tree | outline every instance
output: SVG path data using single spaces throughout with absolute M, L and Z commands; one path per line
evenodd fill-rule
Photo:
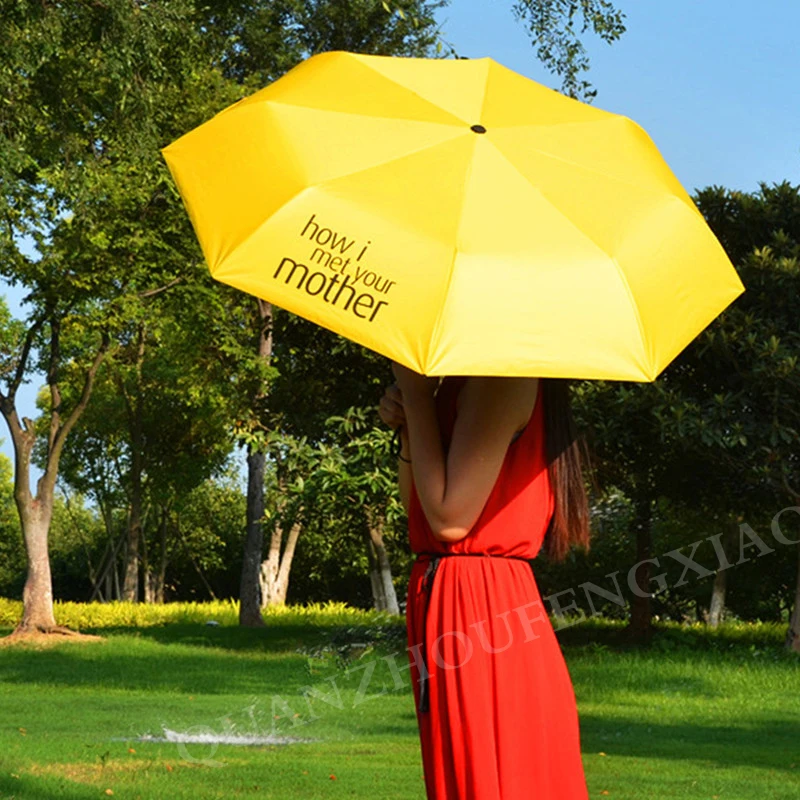
M 748 194 L 711 186 L 698 194 L 698 206 L 739 270 L 746 291 L 717 328 L 708 332 L 696 352 L 695 370 L 702 375 L 708 392 L 702 418 L 694 418 L 694 435 L 705 440 L 712 439 L 722 443 L 715 468 L 730 475 L 739 492 L 771 509 L 800 505 L 800 408 L 796 402 L 800 392 L 800 330 L 797 325 L 797 308 L 800 301 L 800 187 L 785 182 L 771 186 L 761 182 L 757 193 Z M 800 551 L 795 586 L 787 585 L 785 591 L 792 594 L 794 609 L 787 632 L 787 647 L 800 653 Z M 789 546 L 793 540 L 788 539 L 779 543 Z
M 198 273 L 131 309 L 126 328 L 117 349 L 101 371 L 93 402 L 82 418 L 61 473 L 74 486 L 92 490 L 102 508 L 115 486 L 117 503 L 124 499 L 127 533 L 125 537 L 122 600 L 139 601 L 142 577 L 145 601 L 163 600 L 165 575 L 170 547 L 168 539 L 173 532 L 172 511 L 177 502 L 222 468 L 232 447 L 232 409 L 239 404 L 228 388 L 227 367 L 220 362 L 209 329 L 208 305 L 203 302 L 211 288 L 209 276 L 198 267 Z
M 261 607 L 265 607 L 285 604 L 288 592 L 290 574 L 298 542 L 314 500 L 307 492 L 307 481 L 315 469 L 314 451 L 305 437 L 295 437 L 285 434 L 272 434 L 269 438 L 269 448 L 268 455 L 270 466 L 267 477 L 267 523 L 271 530 L 266 557 L 261 562 L 260 573 Z
M 165 210 L 166 170 L 154 158 L 160 138 L 183 128 L 198 112 L 195 100 L 224 85 L 201 60 L 192 5 L 181 2 L 142 5 L 116 0 L 101 4 L 40 4 L 23 0 L 5 9 L 0 32 L 4 44 L 0 58 L 0 92 L 7 100 L 0 110 L 0 274 L 12 284 L 24 286 L 33 311 L 24 323 L 2 316 L 2 390 L 0 409 L 8 425 L 15 451 L 15 496 L 27 552 L 28 576 L 23 594 L 24 612 L 17 631 L 55 631 L 47 540 L 59 463 L 66 439 L 86 409 L 100 365 L 112 349 L 130 300 L 140 300 L 170 283 L 191 262 L 176 241 L 174 226 L 162 221 L 159 236 L 143 236 L 141 222 Z M 37 367 L 46 374 L 51 403 L 46 412 L 47 441 L 43 472 L 34 495 L 29 488 L 29 467 L 37 430 L 32 420 L 20 420 L 16 407 L 17 390 L 27 374 Z M 62 392 L 66 375 L 82 389 L 71 399 Z M 21 247 L 25 236 L 34 241 L 35 253 Z
M 592 383 L 583 388 L 582 418 L 591 429 L 604 483 L 620 487 L 635 504 L 634 529 L 642 590 L 650 576 L 652 508 L 658 496 L 696 508 L 715 521 L 723 533 L 740 540 L 740 526 L 748 511 L 797 504 L 799 483 L 797 452 L 800 422 L 797 404 L 800 337 L 796 323 L 796 309 L 800 296 L 800 200 L 798 188 L 783 183 L 750 196 L 714 187 L 698 192 L 696 202 L 739 272 L 746 291 L 678 356 L 652 385 L 637 385 Z M 630 631 L 638 637 L 648 637 L 651 613 L 649 592 L 634 597 Z M 717 573 L 716 606 L 722 601 L 723 580 Z M 796 641 L 796 612 L 788 636 L 789 645 Z M 786 586 L 784 591 L 795 593 L 795 586 Z
M 669 456 L 662 449 L 662 425 L 656 412 L 661 402 L 659 384 L 633 384 L 629 382 L 594 381 L 581 383 L 576 389 L 576 416 L 579 426 L 589 432 L 587 437 L 594 459 L 598 481 L 606 492 L 616 488 L 630 500 L 632 508 L 628 532 L 634 543 L 635 553 L 634 595 L 631 604 L 629 633 L 633 639 L 645 640 L 650 637 L 652 612 L 651 604 L 652 528 L 658 492 L 663 491 Z
M 561 91 L 569 96 L 589 102 L 598 94 L 587 80 L 579 80 L 580 73 L 589 71 L 590 62 L 581 38 L 589 28 L 605 42 L 611 44 L 625 33 L 624 14 L 616 10 L 609 0 L 516 0 L 513 7 L 514 16 L 527 26 L 532 38 L 532 43 L 537 49 L 537 57 L 551 71 L 562 77 Z M 575 32 L 575 15 L 583 18 L 580 35 Z
M 2 377 L 6 389 L 0 392 L 0 409 L 7 423 L 15 450 L 14 496 L 21 524 L 28 565 L 28 575 L 23 591 L 24 612 L 16 631 L 69 632 L 56 626 L 53 611 L 52 585 L 47 540 L 53 510 L 54 494 L 60 456 L 67 436 L 85 409 L 89 399 L 97 371 L 108 349 L 108 335 L 101 334 L 95 350 L 84 361 L 77 352 L 64 358 L 66 335 L 82 324 L 73 313 L 87 301 L 67 286 L 64 295 L 59 296 L 45 289 L 38 314 L 28 321 L 27 327 L 10 319 L 5 308 L 0 330 L 5 362 Z M 44 473 L 38 482 L 35 495 L 30 491 L 30 467 L 33 447 L 36 439 L 36 425 L 28 418 L 20 419 L 16 409 L 16 395 L 25 373 L 30 367 L 31 353 L 35 347 L 42 355 L 41 366 L 45 367 L 50 395 L 47 428 L 47 454 Z M 69 407 L 62 406 L 62 372 L 65 362 L 83 377 L 82 387 L 76 402 Z
M 404 515 L 397 487 L 396 470 L 391 453 L 392 432 L 374 425 L 374 408 L 349 408 L 343 417 L 330 417 L 327 424 L 331 434 L 329 441 L 318 445 L 310 486 L 316 508 L 323 514 L 338 521 L 344 528 L 360 533 L 366 550 L 375 609 L 399 614 L 399 606 L 393 582 L 388 542 L 397 535 L 398 523 Z

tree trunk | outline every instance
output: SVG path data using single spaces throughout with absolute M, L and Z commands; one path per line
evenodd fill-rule
M 132 486 L 131 505 L 128 520 L 127 543 L 125 554 L 125 563 L 122 599 L 131 602 L 138 602 L 139 596 L 139 572 L 142 525 L 142 497 L 141 486 L 140 457 L 134 454 L 132 461 Z
M 713 585 L 708 617 L 708 625 L 715 629 L 723 619 L 724 615 L 726 596 L 728 570 L 723 563 L 723 568 L 717 568 Z M 722 541 L 722 547 L 726 562 L 730 563 L 729 555 L 736 541 L 740 522 L 736 519 L 730 519 L 727 523 L 727 529 Z
M 114 599 L 113 591 L 113 577 L 110 569 L 116 569 L 116 563 L 117 551 L 119 542 L 114 539 L 112 523 L 112 515 L 108 505 L 102 498 L 99 492 L 95 492 L 98 507 L 102 517 L 106 534 L 108 538 L 96 581 L 94 582 L 90 602 L 99 599 L 102 603 Z M 105 583 L 105 598 L 101 587 Z
M 266 464 L 266 455 L 250 442 L 248 449 L 247 517 L 240 591 L 240 610 L 239 621 L 242 626 L 258 627 L 266 625 L 261 615 L 260 586 L 259 580 L 263 551 L 263 520 L 265 507 L 264 488 L 264 479 Z M 257 298 L 260 329 L 258 339 L 258 357 L 268 364 L 272 354 L 272 305 Z M 260 387 L 253 399 L 253 407 L 259 409 L 265 396 L 264 387 Z
M 122 600 L 133 602 L 139 602 L 139 569 L 141 560 L 143 504 L 141 437 L 132 437 L 131 482 L 131 504 L 129 513 L 125 555 L 124 578 L 122 592 Z
M 142 535 L 143 490 L 142 483 L 144 438 L 143 433 L 141 391 L 141 369 L 144 358 L 145 340 L 145 326 L 141 322 L 138 329 L 137 351 L 135 364 L 136 384 L 132 400 L 126 392 L 123 384 L 119 385 L 127 407 L 131 449 L 131 499 L 126 556 L 125 575 L 123 587 L 123 601 L 139 602 L 139 566 Z
M 48 547 L 48 535 L 52 512 L 52 492 L 49 501 L 31 500 L 30 506 L 21 512 L 24 539 L 28 562 L 28 573 L 23 592 L 23 617 L 14 632 L 29 632 L 36 631 L 47 632 L 56 628 L 53 607 L 53 592 Z
M 140 535 L 139 541 L 139 559 L 140 571 L 142 578 L 142 593 L 143 601 L 147 604 L 152 603 L 152 574 L 147 539 L 144 535 Z M 140 520 L 140 534 L 141 534 L 143 526 Z M 135 598 L 133 602 L 138 602 Z
M 267 558 L 262 561 L 260 568 L 259 582 L 260 586 L 260 600 L 262 609 L 274 603 L 275 588 L 277 584 L 283 536 L 283 527 L 279 524 L 275 524 L 270 540 L 269 552 Z
M 787 634 L 786 645 L 787 649 L 794 652 L 800 653 L 800 545 L 797 545 L 798 561 L 798 568 L 793 612 L 791 617 Z
M 151 604 L 164 604 L 164 589 L 167 558 L 167 549 L 166 544 L 169 513 L 168 508 L 161 507 L 161 517 L 158 527 L 158 561 L 156 565 L 147 555 L 147 549 L 143 546 L 143 572 L 145 580 L 145 602 Z M 146 539 L 141 542 L 145 545 Z
M 370 571 L 370 578 L 373 591 L 375 610 L 386 611 L 393 614 L 400 614 L 396 591 L 392 579 L 390 562 L 383 539 L 384 522 L 380 517 L 367 524 L 367 546 Z
M 632 597 L 629 623 L 626 632 L 629 639 L 639 642 L 646 642 L 652 637 L 652 611 L 649 585 L 650 581 L 652 564 L 647 562 L 641 564 L 638 568 L 634 579 L 640 590 L 647 595 L 643 596 L 634 593 Z M 652 506 L 649 496 L 637 498 L 632 522 L 635 534 L 636 548 L 636 564 L 651 558 L 652 530 Z
M 120 581 L 120 573 L 118 569 L 117 569 L 116 560 L 113 565 L 112 570 L 114 582 L 114 599 L 121 600 L 122 594 L 121 586 Z
M 145 604 L 155 604 L 156 577 L 153 571 L 148 567 L 145 568 L 143 575 L 144 577 L 144 600 Z
M 23 616 L 13 633 L 46 632 L 59 630 L 54 617 L 52 577 L 49 558 L 48 537 L 52 514 L 55 483 L 53 470 L 49 470 L 38 480 L 36 497 L 30 492 L 30 460 L 35 438 L 34 426 L 31 420 L 24 418 L 21 426 L 14 408 L 6 406 L 2 409 L 12 436 L 15 452 L 14 495 L 26 551 L 28 571 L 23 591 Z
M 99 570 L 97 577 L 93 580 L 90 601 L 98 600 L 103 603 L 110 599 L 110 593 L 111 585 L 110 574 L 107 567 L 109 556 L 112 549 L 107 541 L 101 558 Z M 106 591 L 104 596 L 102 586 L 104 583 Z
M 723 617 L 725 606 L 727 575 L 727 570 L 717 570 L 712 589 L 712 595 L 709 609 L 708 624 L 711 628 L 717 628 Z
M 276 526 L 272 536 L 269 558 L 262 563 L 262 595 L 261 599 L 262 607 L 270 606 L 285 605 L 288 592 L 289 576 L 297 542 L 303 527 L 297 520 L 291 526 L 283 552 L 281 557 L 280 550 L 283 531 L 280 526 Z M 276 567 L 273 572 L 273 563 Z
M 119 573 L 117 567 L 118 553 L 122 546 L 126 538 L 126 530 L 115 541 L 111 540 L 106 545 L 108 557 L 104 559 L 105 566 L 101 569 L 100 576 L 96 585 L 90 598 L 90 602 L 94 600 L 100 593 L 99 585 L 105 580 L 106 586 L 106 600 L 119 600 L 121 596 L 119 581 Z
M 386 600 L 380 574 L 377 556 L 369 531 L 369 525 L 365 529 L 366 544 L 368 559 L 368 565 L 369 575 L 373 599 L 373 607 L 377 610 L 383 610 Z
M 167 540 L 169 517 L 169 507 L 164 507 L 162 514 L 162 518 L 160 528 L 160 541 L 159 560 L 154 597 L 154 603 L 163 604 L 165 600 L 165 586 L 166 570 L 168 562 L 167 547 Z
M 248 445 L 247 465 L 248 469 L 246 531 L 244 546 L 240 594 L 240 610 L 239 621 L 241 626 L 258 627 L 265 625 L 261 612 L 259 576 L 263 549 L 264 481 L 266 455 Z

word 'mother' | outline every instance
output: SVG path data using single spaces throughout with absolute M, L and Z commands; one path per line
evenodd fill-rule
M 311 296 L 321 295 L 324 301 L 336 307 L 351 311 L 357 317 L 374 321 L 381 308 L 388 305 L 387 301 L 376 301 L 374 296 L 366 292 L 358 293 L 351 284 L 349 275 L 342 280 L 339 274 L 328 275 L 322 272 L 311 272 L 307 266 L 288 257 L 283 257 L 273 276 L 276 280 L 282 276 L 286 285 L 295 281 L 293 288 L 304 291 Z M 371 309 L 371 315 L 367 314 Z

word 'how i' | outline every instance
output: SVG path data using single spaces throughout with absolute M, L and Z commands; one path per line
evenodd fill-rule
M 354 285 L 360 284 L 379 293 L 387 294 L 396 282 L 382 276 L 359 263 L 372 241 L 367 241 L 353 262 L 352 256 L 345 256 L 355 243 L 355 239 L 349 239 L 343 234 L 339 234 L 330 228 L 320 226 L 316 219 L 316 215 L 313 213 L 300 234 L 321 246 L 316 247 L 310 257 L 310 261 L 323 266 L 345 277 L 349 277 Z

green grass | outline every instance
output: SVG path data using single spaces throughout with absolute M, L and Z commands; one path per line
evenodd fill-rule
M 274 616 L 263 632 L 187 622 L 97 629 L 107 640 L 89 644 L 63 643 L 46 649 L 0 648 L 0 798 L 20 800 L 80 800 L 110 796 L 143 800 L 227 798 L 423 800 L 424 788 L 412 696 L 408 676 L 397 690 L 384 655 L 396 652 L 398 666 L 407 666 L 402 622 L 387 623 L 384 617 L 342 614 L 340 608 L 330 614 Z M 591 797 L 643 800 L 661 798 L 743 800 L 797 800 L 800 796 L 800 658 L 783 653 L 779 626 L 728 626 L 716 632 L 662 625 L 651 647 L 641 650 L 621 645 L 618 624 L 592 619 L 559 632 L 578 699 L 584 762 Z M 302 744 L 248 747 L 135 741 L 143 734 L 161 735 L 163 727 L 178 731 L 291 736 L 319 740 Z M 367 663 L 376 663 L 365 700 L 357 694 Z M 303 687 L 310 687 L 334 701 L 334 686 L 340 690 L 340 707 L 319 697 L 304 700 Z

